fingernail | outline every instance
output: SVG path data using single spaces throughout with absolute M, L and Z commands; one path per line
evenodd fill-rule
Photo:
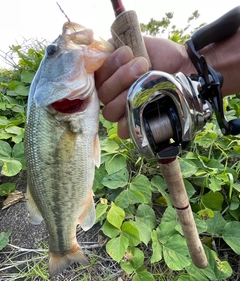
M 141 57 L 134 59 L 130 69 L 131 69 L 131 70 L 135 76 L 139 76 L 143 74 L 149 70 L 149 66 L 147 60 L 145 58 Z

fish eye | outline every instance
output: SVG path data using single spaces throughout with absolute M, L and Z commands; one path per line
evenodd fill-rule
M 54 55 L 57 51 L 58 49 L 57 45 L 52 44 L 48 46 L 47 47 L 46 51 L 49 56 L 50 56 Z

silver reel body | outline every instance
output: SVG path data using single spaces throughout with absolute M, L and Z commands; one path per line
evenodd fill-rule
M 196 81 L 192 81 L 182 73 L 178 73 L 174 75 L 159 71 L 150 71 L 141 77 L 133 84 L 128 93 L 127 102 L 127 116 L 130 134 L 135 145 L 141 154 L 147 157 L 152 157 L 157 155 L 160 158 L 170 158 L 174 157 L 192 141 L 198 131 L 202 129 L 206 122 L 211 118 L 213 110 L 210 103 L 199 98 L 199 93 L 200 83 Z

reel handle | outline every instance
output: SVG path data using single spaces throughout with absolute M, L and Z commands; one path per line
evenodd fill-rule
M 231 36 L 236 32 L 240 25 L 240 6 L 237 6 L 213 22 L 201 28 L 195 32 L 192 36 L 192 40 L 195 47 L 195 50 L 198 51 L 204 47 L 212 43 L 226 39 Z

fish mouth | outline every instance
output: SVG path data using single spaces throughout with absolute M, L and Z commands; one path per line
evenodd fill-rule
M 85 110 L 89 102 L 89 98 L 88 98 L 84 100 L 78 99 L 71 100 L 67 99 L 63 99 L 59 101 L 57 101 L 51 104 L 52 107 L 57 111 L 61 113 L 68 114 L 76 113 L 77 112 L 81 112 Z

